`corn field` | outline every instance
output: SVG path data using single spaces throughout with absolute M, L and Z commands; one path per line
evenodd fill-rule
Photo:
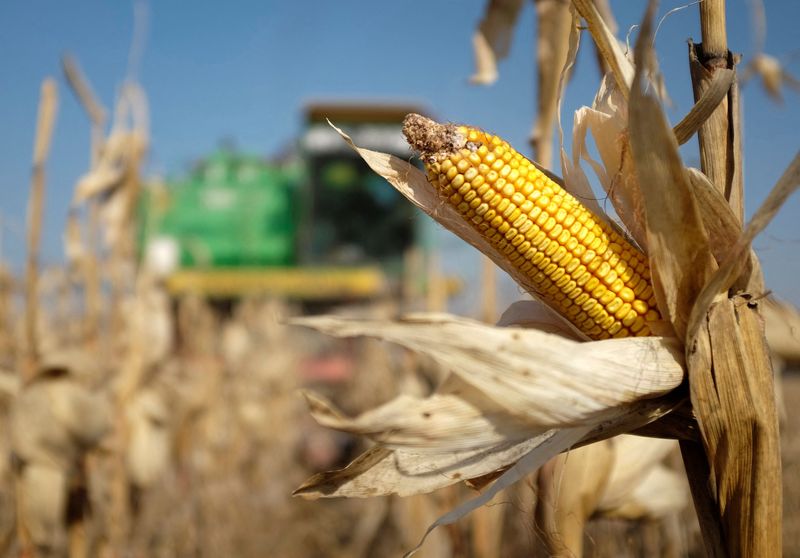
M 289 297 L 253 293 L 225 303 L 197 294 L 176 294 L 139 253 L 137 209 L 149 182 L 145 166 L 153 141 L 147 92 L 136 79 L 127 79 L 107 108 L 73 56 L 62 58 L 63 80 L 45 76 L 39 94 L 22 271 L 0 266 L 0 556 L 138 557 L 213 556 L 347 557 L 412 555 L 436 558 L 512 556 L 792 556 L 800 553 L 800 415 L 800 312 L 771 295 L 752 242 L 800 184 L 800 155 L 774 164 L 787 168 L 763 204 L 745 219 L 740 87 L 754 79 L 777 99 L 798 82 L 762 46 L 744 62 L 726 43 L 725 0 L 707 0 L 687 7 L 700 22 L 701 36 L 690 42 L 686 63 L 696 104 L 676 123 L 666 117 L 670 79 L 660 71 L 655 47 L 657 1 L 648 2 L 633 41 L 625 42 L 606 0 L 537 0 L 536 116 L 528 146 L 515 146 L 478 123 L 449 123 L 410 113 L 402 131 L 420 164 L 365 147 L 331 121 L 342 147 L 351 150 L 411 204 L 482 254 L 481 281 L 469 297 L 480 302 L 480 317 L 448 314 L 448 292 L 434 253 L 392 297 L 325 306 L 322 314 Z M 41 250 L 54 129 L 67 90 L 78 99 L 90 127 L 89 166 L 75 183 L 65 223 L 63 264 L 44 266 Z M 523 1 L 490 0 L 473 38 L 474 87 L 495 83 Z M 564 114 L 562 102 L 581 49 L 593 51 L 601 77 L 576 114 Z M 494 266 L 508 274 L 525 296 L 503 311 L 498 311 Z M 681 145 L 697 142 L 697 169 L 685 163 Z

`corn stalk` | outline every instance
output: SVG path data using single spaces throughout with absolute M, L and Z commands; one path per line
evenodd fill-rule
M 697 327 L 696 335 L 690 330 L 687 339 L 687 358 L 691 398 L 702 436 L 703 452 L 690 442 L 683 442 L 682 448 L 708 553 L 712 556 L 779 556 L 781 552 L 781 519 L 782 515 L 780 446 L 771 366 L 756 298 L 764 293 L 758 272 L 728 273 L 730 279 L 720 285 L 707 285 L 705 289 L 713 302 L 707 307 L 700 295 L 695 314 L 705 307 L 708 312 L 692 321 Z M 741 131 L 737 84 L 734 80 L 726 96 L 699 130 L 699 145 L 702 170 L 725 199 L 740 222 L 743 218 L 743 197 Z M 707 0 L 700 4 L 702 44 L 690 44 L 689 56 L 695 99 L 699 101 L 718 72 L 735 70 L 737 59 L 727 48 L 724 0 Z M 741 259 L 748 260 L 746 252 Z

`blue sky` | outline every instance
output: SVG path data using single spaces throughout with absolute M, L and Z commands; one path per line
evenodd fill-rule
M 532 3 L 521 14 L 509 58 L 501 63 L 499 83 L 484 89 L 466 84 L 473 67 L 471 35 L 484 10 L 484 0 L 288 2 L 246 0 L 226 3 L 198 0 L 191 2 L 151 2 L 146 45 L 138 75 L 149 97 L 152 125 L 151 171 L 176 175 L 193 160 L 214 148 L 222 137 L 232 137 L 243 150 L 270 155 L 293 140 L 300 129 L 301 106 L 310 99 L 410 100 L 427 106 L 440 119 L 468 122 L 501 134 L 525 152 L 535 104 L 533 53 L 535 30 Z M 74 182 L 87 169 L 89 130 L 85 116 L 61 77 L 59 58 L 66 51 L 75 54 L 107 107 L 125 76 L 133 24 L 133 8 L 130 2 L 103 0 L 68 2 L 52 0 L 19 0 L 0 3 L 0 209 L 12 228 L 4 233 L 3 256 L 17 268 L 24 254 L 24 242 L 14 229 L 24 224 L 39 86 L 46 75 L 59 77 L 60 107 L 48 172 L 43 259 L 55 263 L 61 258 L 61 233 Z M 774 104 L 754 82 L 744 89 L 746 207 L 749 216 L 758 206 L 800 145 L 800 96 L 788 91 L 783 105 Z M 800 276 L 800 201 L 796 195 L 755 244 L 764 265 L 768 285 L 778 294 L 800 305 L 800 287 L 793 277 Z M 696 5 L 670 16 L 660 29 L 656 44 L 674 105 L 667 113 L 674 123 L 692 106 L 686 59 L 686 39 L 700 40 Z M 798 52 L 795 25 L 800 18 L 800 1 L 766 1 L 768 28 L 766 51 L 779 57 Z M 565 125 L 570 126 L 574 109 L 592 101 L 598 78 L 592 52 L 585 48 L 564 102 Z M 753 49 L 752 17 L 747 0 L 728 0 L 728 26 L 731 49 L 748 56 Z M 639 20 L 645 5 L 641 0 L 615 0 L 611 5 L 623 30 Z M 687 164 L 699 165 L 693 144 L 683 150 Z M 663 14 L 684 2 L 662 1 L 659 12 Z M 800 59 L 787 67 L 800 75 Z

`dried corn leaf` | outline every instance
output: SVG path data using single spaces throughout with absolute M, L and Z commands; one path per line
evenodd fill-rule
M 709 240 L 701 219 L 699 210 L 678 152 L 677 142 L 657 100 L 642 90 L 646 60 L 651 47 L 651 17 L 646 17 L 635 50 L 637 66 L 630 101 L 630 138 L 636 171 L 645 208 L 649 254 L 654 289 L 662 312 L 669 320 L 680 337 L 684 338 L 692 307 L 704 284 L 716 267 L 710 252 Z M 652 17 L 653 3 L 649 11 Z
M 684 144 L 693 136 L 713 113 L 718 105 L 725 99 L 735 79 L 735 73 L 731 69 L 722 68 L 715 73 L 708 87 L 683 119 L 673 127 L 673 131 L 679 144 Z
M 536 61 L 537 79 L 537 114 L 531 134 L 531 143 L 536 161 L 549 168 L 552 163 L 552 145 L 553 127 L 557 116 L 560 78 L 568 58 L 571 29 L 573 19 L 568 3 L 561 0 L 536 0 L 537 40 L 537 57 Z
M 700 326 L 708 310 L 716 297 L 721 293 L 727 290 L 742 273 L 750 259 L 745 257 L 750 250 L 752 241 L 768 224 L 788 198 L 800 185 L 800 151 L 793 159 L 766 199 L 756 212 L 735 244 L 727 253 L 724 262 L 709 280 L 698 297 L 696 305 L 692 312 L 689 330 L 691 339 Z
M 560 427 L 597 422 L 621 413 L 619 407 L 643 399 L 666 394 L 680 384 L 683 378 L 681 349 L 673 340 L 655 337 L 617 339 L 588 343 L 582 343 L 534 330 L 497 328 L 469 320 L 443 315 L 410 317 L 400 321 L 361 320 L 330 316 L 298 318 L 291 323 L 308 326 L 335 336 L 369 336 L 396 343 L 431 357 L 512 414 L 533 425 L 544 427 Z
M 471 84 L 489 85 L 495 82 L 498 76 L 497 62 L 508 55 L 514 27 L 523 3 L 522 0 L 489 0 L 486 7 L 486 11 L 473 38 L 473 45 L 476 65 L 475 72 L 470 79 Z
M 760 309 L 765 321 L 765 333 L 772 354 L 788 364 L 795 364 L 800 363 L 800 312 L 792 305 L 772 297 L 767 297 L 760 302 Z

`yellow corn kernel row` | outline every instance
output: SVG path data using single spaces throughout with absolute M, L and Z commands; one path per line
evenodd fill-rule
M 422 152 L 430 182 L 450 204 L 524 275 L 537 295 L 565 316 L 586 335 L 593 339 L 652 335 L 647 322 L 661 319 L 651 284 L 646 256 L 500 138 L 477 129 L 463 126 L 444 126 L 410 114 L 406 121 L 406 135 L 413 146 Z M 438 126 L 439 137 L 421 138 L 418 129 L 427 125 Z M 445 128 L 448 142 L 440 141 Z

